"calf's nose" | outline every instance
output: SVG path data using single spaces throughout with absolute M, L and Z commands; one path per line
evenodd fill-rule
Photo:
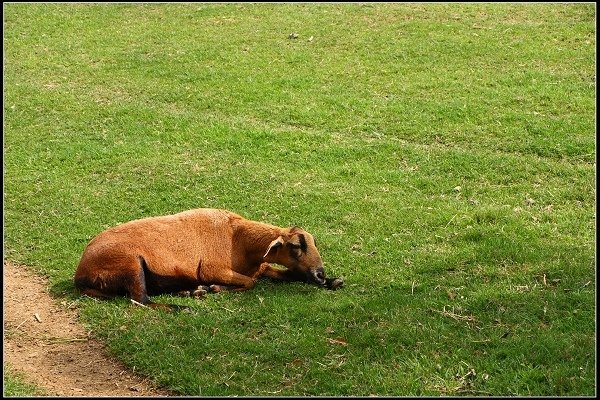
M 317 267 L 313 272 L 313 276 L 315 280 L 316 281 L 321 284 L 324 284 L 325 282 L 325 272 L 323 267 Z

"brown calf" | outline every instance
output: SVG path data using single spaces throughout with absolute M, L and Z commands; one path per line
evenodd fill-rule
M 284 228 L 248 220 L 230 211 L 214 209 L 195 209 L 173 215 L 147 218 L 131 221 L 108 229 L 97 236 L 89 243 L 82 256 L 74 278 L 76 288 L 83 294 L 96 297 L 111 297 L 119 295 L 129 295 L 132 300 L 148 306 L 171 309 L 177 306 L 153 303 L 149 300 L 148 295 L 189 291 L 202 294 L 207 291 L 236 290 L 250 290 L 260 276 L 280 280 L 311 282 L 334 290 L 343 283 L 340 279 L 325 278 L 323 264 L 312 235 L 298 227 Z M 273 267 L 268 263 L 276 263 L 288 268 L 282 269 Z

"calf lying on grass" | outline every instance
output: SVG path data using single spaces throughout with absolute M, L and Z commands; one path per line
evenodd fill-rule
M 321 258 L 312 235 L 298 227 L 284 228 L 248 220 L 230 211 L 214 209 L 195 209 L 173 215 L 147 218 L 131 221 L 108 229 L 92 239 L 83 253 L 74 278 L 76 288 L 83 294 L 96 297 L 110 297 L 128 294 L 133 301 L 155 308 L 173 309 L 178 306 L 154 303 L 147 296 L 165 293 L 182 293 L 191 291 L 195 295 L 226 290 L 237 291 L 251 289 L 259 277 L 267 277 L 278 280 L 301 281 L 318 284 L 333 290 L 344 284 L 341 279 L 326 278 Z M 273 267 L 268 263 L 276 263 L 288 268 L 282 269 Z

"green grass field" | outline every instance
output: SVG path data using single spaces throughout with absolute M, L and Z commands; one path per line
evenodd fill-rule
M 4 4 L 4 257 L 49 276 L 53 293 L 79 305 L 82 320 L 125 364 L 182 395 L 400 395 L 594 396 L 596 380 L 595 323 L 595 181 L 596 5 L 591 3 L 556 4 L 244 4 L 31 4 Z M 328 275 L 344 277 L 346 286 L 334 292 L 298 283 L 281 285 L 262 280 L 251 292 L 214 294 L 201 301 L 163 295 L 154 300 L 193 306 L 194 314 L 169 314 L 131 306 L 126 298 L 100 302 L 76 295 L 71 278 L 88 240 L 111 225 L 147 216 L 169 214 L 197 207 L 227 208 L 248 218 L 283 226 L 300 225 L 316 236 Z

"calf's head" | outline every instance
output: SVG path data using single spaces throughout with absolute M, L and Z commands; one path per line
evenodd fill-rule
M 303 276 L 308 281 L 321 285 L 325 284 L 325 274 L 321 257 L 317 249 L 314 237 L 309 233 L 298 227 L 294 227 L 286 230 L 286 232 L 271 242 L 265 253 L 264 258 L 266 262 L 273 262 L 285 266 L 295 274 Z

